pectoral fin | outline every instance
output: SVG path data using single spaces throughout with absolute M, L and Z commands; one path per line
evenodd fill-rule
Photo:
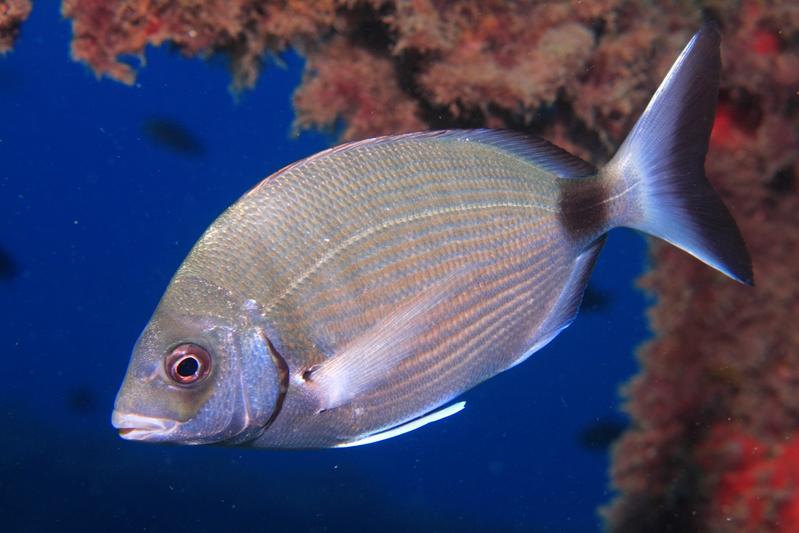
M 307 377 L 320 399 L 321 408 L 326 410 L 342 405 L 383 382 L 387 373 L 406 359 L 413 356 L 421 349 L 418 340 L 435 327 L 437 320 L 443 313 L 443 306 L 470 282 L 474 282 L 475 267 L 458 269 L 428 289 L 401 305 L 364 334 L 354 339 L 340 352 L 317 367 Z

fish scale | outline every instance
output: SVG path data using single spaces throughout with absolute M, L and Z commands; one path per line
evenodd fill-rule
M 251 293 L 249 297 L 262 298 L 265 307 L 269 308 L 280 295 L 297 280 L 297 273 L 308 269 L 309 258 L 318 258 L 342 239 L 342 235 L 355 231 L 339 230 L 338 235 L 328 232 L 327 241 L 318 237 L 324 227 L 320 221 L 325 219 L 324 215 L 314 216 L 315 213 L 325 213 L 324 205 L 341 215 L 350 214 L 350 221 L 343 220 L 343 228 L 371 228 L 383 222 L 379 215 L 389 212 L 380 208 L 381 204 L 392 205 L 390 212 L 393 220 L 422 215 L 426 212 L 418 207 L 420 196 L 413 193 L 406 181 L 421 181 L 419 177 L 408 178 L 390 167 L 379 170 L 380 179 L 369 179 L 368 175 L 335 180 L 336 190 L 347 193 L 328 194 L 291 196 L 294 191 L 306 191 L 302 182 L 318 183 L 330 180 L 329 176 L 339 174 L 334 167 L 323 176 L 288 175 L 268 182 L 273 187 L 262 187 L 246 196 L 235 208 L 228 225 L 232 227 L 247 227 L 254 220 L 262 221 L 256 226 L 250 226 L 246 234 L 229 239 L 223 237 L 214 240 L 220 251 L 214 254 L 214 270 L 218 269 L 217 259 L 226 253 L 239 268 L 230 270 L 227 278 L 218 280 L 222 285 L 236 287 L 243 283 L 254 288 L 261 286 L 263 294 Z M 229 253 L 236 248 L 230 242 L 263 243 L 262 233 L 274 235 L 265 242 L 278 244 L 297 241 L 296 235 L 311 235 L 297 243 L 304 253 L 284 246 L 277 249 L 259 249 L 249 257 Z M 352 205 L 337 203 L 339 198 L 357 197 L 361 194 L 378 198 L 375 208 L 354 209 Z M 438 200 L 446 211 L 453 199 L 465 208 L 476 199 L 467 192 L 463 197 L 451 193 L 429 201 Z M 395 181 L 394 194 L 388 194 L 386 200 L 369 185 Z M 491 183 L 482 178 L 482 202 L 496 198 L 496 192 L 486 186 Z M 474 221 L 494 228 L 495 214 L 489 212 Z M 263 270 L 278 270 L 283 275 L 271 279 L 269 284 L 263 281 Z M 516 193 L 511 188 L 516 184 L 507 180 L 505 190 L 499 190 L 500 199 Z M 280 205 L 297 205 L 293 212 L 273 213 L 273 208 Z M 428 221 L 439 225 L 448 223 L 450 218 L 429 216 Z M 270 268 L 280 256 L 287 257 L 284 269 Z M 324 248 L 318 252 L 314 250 L 314 243 L 324 243 Z M 523 176 L 516 177 L 516 182 L 533 181 Z M 205 261 L 198 249 L 197 263 L 201 264 Z M 191 271 L 205 275 L 200 268 L 190 268 Z M 420 157 L 418 147 L 408 147 L 414 152 Z M 292 183 L 291 188 L 282 187 L 282 183 Z M 480 171 L 478 167 L 472 169 L 478 176 Z M 190 255 L 186 266 L 193 262 Z M 551 206 L 549 211 L 554 212 L 556 206 Z M 457 225 L 459 221 L 453 220 L 450 224 Z M 372 250 L 379 255 L 381 250 Z M 252 209 L 250 202 L 258 208 Z M 434 153 L 429 157 L 439 157 Z
M 258 220 L 263 222 L 246 233 L 269 234 L 276 244 L 288 240 L 305 249 L 304 262 L 299 253 L 289 253 L 293 266 L 282 269 L 282 279 L 246 280 L 261 271 L 258 260 L 276 253 L 257 249 L 249 269 L 233 273 L 234 279 L 215 279 L 216 270 L 201 275 L 220 284 L 257 289 L 243 296 L 262 301 L 267 319 L 283 322 L 277 311 L 283 298 L 294 311 L 292 319 L 307 338 L 299 346 L 325 346 L 331 353 L 306 353 L 303 361 L 289 362 L 290 366 L 318 364 L 351 338 L 364 333 L 387 311 L 428 287 L 448 271 L 442 265 L 455 269 L 460 263 L 492 261 L 491 274 L 498 286 L 509 275 L 515 280 L 508 294 L 495 295 L 495 285 L 465 286 L 457 291 L 471 294 L 470 302 L 482 302 L 481 306 L 467 306 L 439 325 L 438 338 L 462 339 L 455 331 L 471 332 L 484 316 L 491 318 L 495 298 L 512 298 L 501 321 L 485 329 L 486 335 L 504 327 L 505 337 L 513 339 L 513 350 L 488 335 L 486 343 L 465 343 L 462 349 L 453 349 L 452 342 L 408 362 L 386 377 L 384 388 L 348 406 L 346 410 L 359 412 L 361 421 L 346 432 L 337 426 L 335 438 L 348 438 L 373 425 L 372 412 L 400 420 L 455 395 L 466 384 L 474 384 L 512 364 L 546 314 L 546 305 L 518 305 L 532 294 L 547 294 L 538 287 L 552 282 L 552 270 L 543 266 L 548 262 L 561 266 L 579 251 L 570 242 L 562 240 L 558 232 L 556 196 L 545 192 L 553 190 L 555 177 L 539 171 L 531 178 L 528 164 L 524 174 L 514 175 L 495 161 L 512 160 L 512 167 L 526 167 L 490 146 L 482 146 L 467 158 L 457 148 L 450 153 L 409 137 L 406 143 L 357 147 L 366 154 L 344 159 L 344 152 L 325 165 L 318 159 L 264 183 L 245 197 L 223 221 L 225 226 L 241 227 L 240 220 Z M 357 174 L 348 169 L 361 159 L 388 162 Z M 421 381 L 432 391 L 427 400 L 408 402 Z M 294 212 L 270 213 L 271 206 L 296 205 Z M 320 222 L 336 212 L 338 227 Z M 230 241 L 219 237 L 215 244 L 230 251 Z M 458 144 L 459 139 L 438 138 L 440 143 Z M 500 352 L 504 355 L 486 359 L 486 351 Z M 368 265 L 362 258 L 387 258 Z M 394 255 L 411 268 L 402 270 Z M 198 263 L 211 264 L 199 255 Z M 360 199 L 366 205 L 353 209 Z M 390 245 L 384 238 L 400 240 Z M 392 156 L 378 153 L 385 148 Z M 368 288 L 367 296 L 357 286 Z M 424 174 L 435 168 L 437 175 Z M 446 164 L 457 161 L 452 169 Z
M 437 263 L 436 258 L 444 264 L 452 262 L 461 257 L 459 246 L 449 245 L 448 233 L 440 232 L 435 240 L 427 236 L 429 241 L 420 245 L 416 245 L 414 250 L 409 250 L 405 247 L 397 246 L 381 250 L 383 260 L 380 264 L 381 270 L 376 270 L 377 266 L 371 260 L 365 265 L 363 259 L 352 264 L 351 271 L 346 273 L 350 283 L 355 283 L 366 288 L 360 291 L 367 292 L 371 288 L 375 288 L 378 284 L 371 277 L 367 277 L 367 268 L 371 269 L 372 276 L 378 273 L 384 276 L 389 275 L 394 278 L 400 275 L 407 275 L 410 270 L 418 268 L 420 277 L 432 279 L 436 276 L 435 272 L 422 272 L 423 268 L 441 270 Z M 457 239 L 461 247 L 471 246 L 486 249 L 497 237 L 486 235 L 491 232 L 490 228 L 477 229 L 465 223 L 466 234 L 471 235 L 471 239 L 467 240 Z M 507 233 L 508 245 L 519 240 L 520 233 L 529 231 L 524 226 Z M 330 299 L 330 295 L 320 291 L 317 300 Z M 338 296 L 339 286 L 328 290 Z M 317 315 L 318 319 L 323 319 L 323 315 L 318 314 L 321 310 L 317 308 Z M 352 302 L 341 302 L 341 305 L 347 305 Z M 348 285 L 340 288 L 346 290 Z

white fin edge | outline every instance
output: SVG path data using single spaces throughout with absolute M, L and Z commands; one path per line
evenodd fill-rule
M 433 422 L 438 421 L 455 414 L 459 412 L 465 408 L 466 402 L 461 401 L 396 427 L 370 435 L 366 437 L 336 445 L 337 448 L 344 448 L 358 446 L 375 443 L 385 440 L 413 431 Z
M 561 326 L 557 329 L 546 335 L 539 340 L 534 344 L 521 356 L 508 366 L 506 370 L 508 370 L 518 365 L 526 360 L 535 353 L 543 348 L 553 340 L 564 330 L 571 324 L 570 322 Z

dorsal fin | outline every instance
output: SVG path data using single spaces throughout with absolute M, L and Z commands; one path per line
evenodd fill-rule
M 336 146 L 285 167 L 281 172 L 296 166 L 300 166 L 321 158 L 354 150 L 364 146 L 391 143 L 397 143 L 412 140 L 434 139 L 478 143 L 507 152 L 542 169 L 548 171 L 561 178 L 570 179 L 593 176 L 597 174 L 596 167 L 544 139 L 513 130 L 473 129 L 453 129 L 415 132 L 396 135 L 389 135 L 361 140 Z
M 442 132 L 442 136 L 469 142 L 478 142 L 513 154 L 518 157 L 552 173 L 561 178 L 569 179 L 593 176 L 597 174 L 597 170 L 594 166 L 559 147 L 541 138 L 510 130 L 476 129 L 472 130 L 450 130 Z

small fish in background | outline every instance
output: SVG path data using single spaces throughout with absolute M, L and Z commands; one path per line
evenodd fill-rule
M 246 193 L 209 227 L 180 266 L 136 344 L 112 414 L 112 423 L 125 439 L 155 442 L 242 445 L 265 448 L 348 447 L 376 442 L 411 431 L 464 409 L 464 401 L 442 407 L 470 388 L 523 362 L 573 323 L 607 232 L 620 226 L 636 229 L 667 241 L 740 283 L 753 284 L 751 261 L 734 220 L 704 176 L 704 163 L 717 100 L 720 66 L 720 34 L 713 26 L 703 28 L 688 43 L 613 159 L 600 170 L 543 140 L 512 132 L 482 129 L 432 131 L 382 137 L 334 147 L 284 168 Z
M 22 89 L 24 85 L 24 78 L 23 73 L 19 70 L 11 67 L 6 63 L 0 62 L 0 94 L 11 94 Z
M 610 292 L 597 287 L 594 283 L 589 283 L 584 293 L 581 307 L 581 311 L 586 312 L 601 312 L 606 310 L 612 304 L 612 297 Z
M 87 385 L 80 385 L 68 389 L 65 394 L 65 402 L 68 409 L 77 414 L 85 414 L 95 412 L 99 405 L 97 395 L 92 388 Z
M 20 271 L 19 265 L 12 255 L 6 250 L 0 247 L 0 280 L 8 281 L 13 279 L 19 275 Z
M 182 155 L 197 157 L 202 156 L 206 153 L 206 149 L 199 139 L 195 136 L 182 124 L 178 121 L 174 119 L 163 117 L 153 117 L 144 121 L 142 128 L 147 139 L 153 144 Z
M 618 417 L 607 417 L 605 418 L 597 419 L 583 428 L 577 436 L 577 442 L 583 448 L 590 451 L 605 452 L 627 429 L 630 425 Z

